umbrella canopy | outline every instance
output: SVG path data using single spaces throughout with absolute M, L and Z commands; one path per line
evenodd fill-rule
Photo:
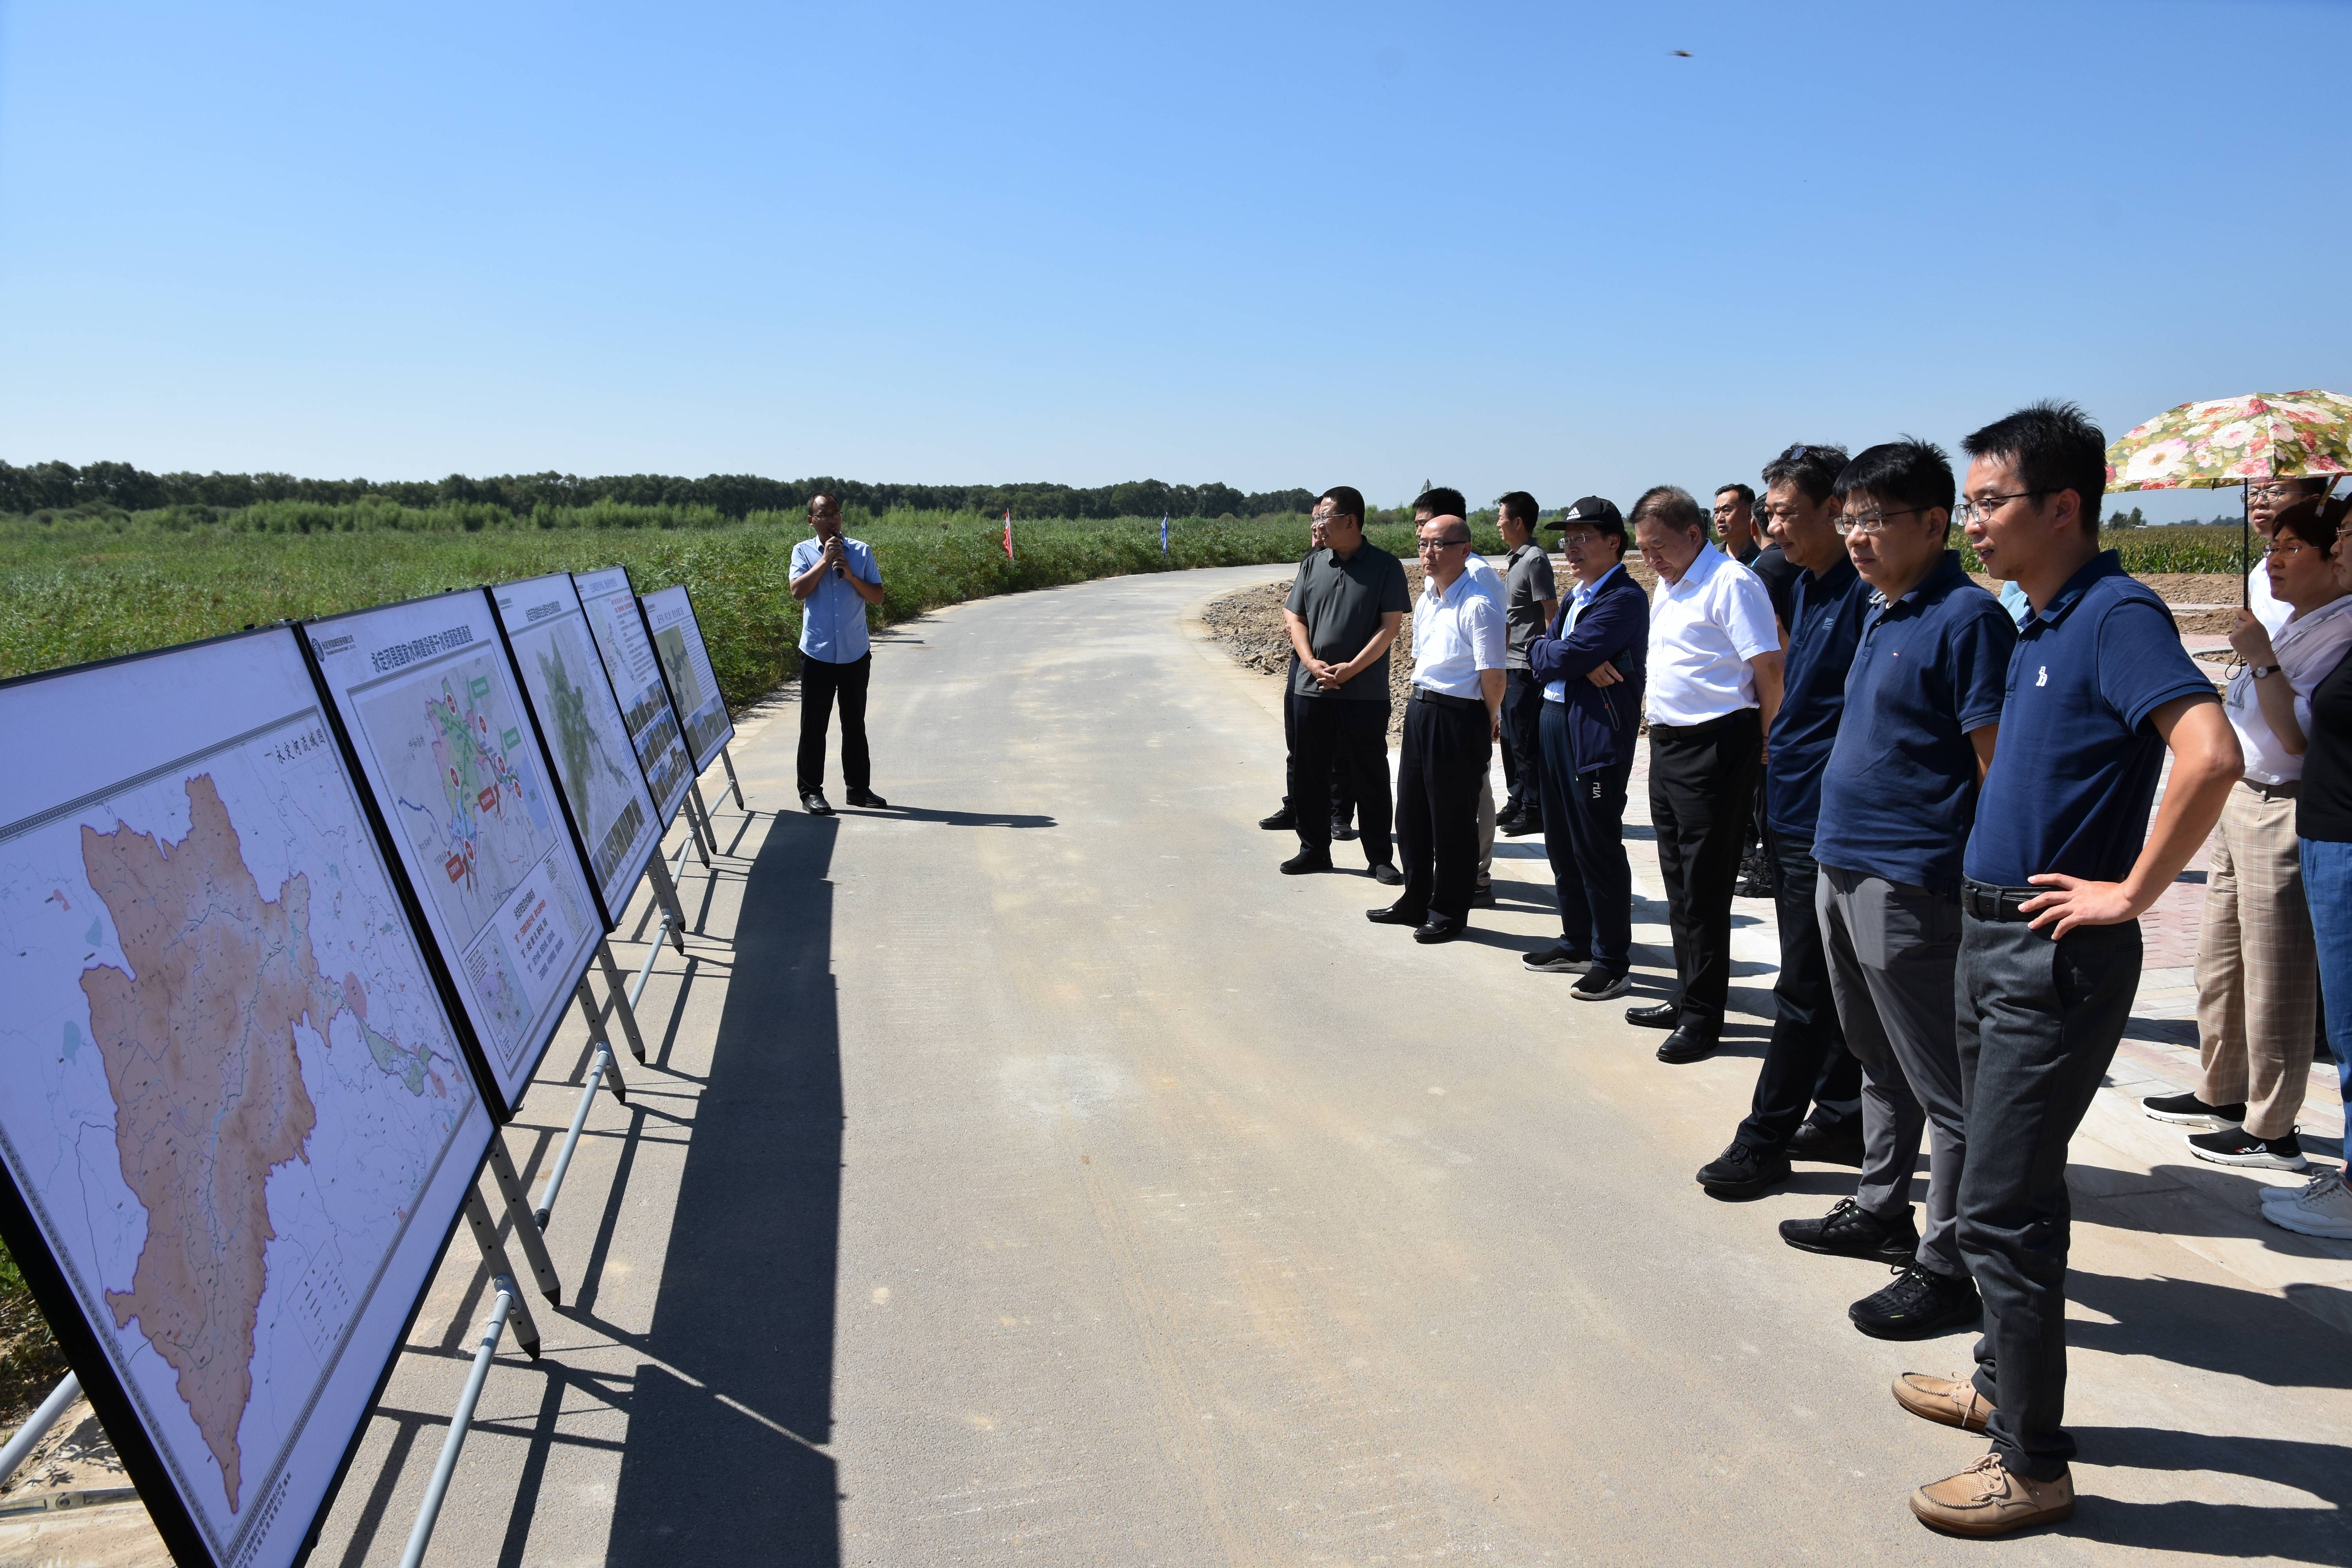
M 2108 447 L 2106 491 L 2236 486 L 2251 480 L 2303 477 L 2336 478 L 2352 471 L 2352 398 L 2316 389 L 2273 395 L 2260 395 L 2184 404 L 2134 428 Z

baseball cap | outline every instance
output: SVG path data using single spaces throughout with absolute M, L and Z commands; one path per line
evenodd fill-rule
M 1570 522 L 1591 526 L 1603 534 L 1624 538 L 1625 530 L 1622 513 L 1613 502 L 1599 496 L 1586 496 L 1577 500 L 1559 517 L 1541 525 L 1548 531 L 1563 531 Z

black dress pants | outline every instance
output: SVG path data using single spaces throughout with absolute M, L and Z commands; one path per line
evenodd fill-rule
M 1861 1094 L 1860 1064 L 1848 1049 L 1831 987 L 1829 962 L 1816 904 L 1819 868 L 1811 853 L 1811 841 L 1794 839 L 1768 828 L 1763 837 L 1775 870 L 1775 898 L 1780 951 L 1779 977 L 1774 989 L 1776 1017 L 1759 1074 L 1748 1116 L 1737 1130 L 1736 1140 L 1757 1150 L 1783 1149 L 1815 1100 L 1843 1102 Z
M 2068 1146 L 2116 1053 L 2137 986 L 2143 949 L 2138 921 L 2078 929 L 2059 942 L 2021 921 L 1990 921 L 1969 916 L 1962 921 L 1957 992 L 1958 1039 L 1967 1151 L 1958 1194 L 1958 1240 L 1962 1259 L 1982 1293 L 1983 1330 L 1976 1349 L 1975 1387 L 1996 1407 L 1986 1432 L 2008 1468 L 2036 1480 L 2052 1479 L 2066 1467 L 2076 1447 L 2063 1428 L 2066 1363 L 2065 1283 L 2071 1236 L 2070 1197 L 2065 1179 Z
M 796 767 L 799 792 L 803 794 L 823 789 L 828 725 L 837 695 L 841 712 L 843 762 L 846 784 L 854 792 L 871 788 L 871 774 L 865 717 L 872 660 L 870 652 L 853 662 L 836 663 L 803 656 L 801 667 L 801 731 Z
M 1730 910 L 1751 809 L 1761 741 L 1759 710 L 1743 709 L 1697 726 L 1651 725 L 1650 803 L 1675 958 L 1682 1023 L 1710 1030 L 1720 1029 L 1725 1012 L 1729 975 Z
M 1292 723 L 1296 773 L 1292 800 L 1296 831 L 1304 848 L 1330 848 L 1329 826 L 1348 801 L 1356 807 L 1360 843 L 1370 866 L 1391 861 L 1391 802 L 1387 747 L 1390 702 L 1331 697 L 1306 697 L 1293 694 L 1286 701 Z
M 1295 809 L 1299 797 L 1297 723 L 1293 689 L 1299 666 L 1294 654 L 1285 689 L 1284 710 L 1286 749 L 1286 785 L 1283 806 Z M 1350 822 L 1355 807 L 1355 795 L 1352 779 L 1346 768 L 1338 769 L 1332 782 L 1329 819 L 1333 823 Z M 1385 775 L 1385 750 L 1383 746 L 1382 772 Z
M 1632 758 L 1608 767 L 1576 773 L 1570 742 L 1567 709 L 1561 703 L 1543 702 L 1539 720 L 1542 759 L 1538 781 L 1546 851 L 1552 870 L 1565 946 L 1571 953 L 1587 955 L 1613 973 L 1625 973 L 1631 965 L 1631 876 L 1622 831 Z
M 1401 907 L 1410 913 L 1466 921 L 1479 861 L 1480 788 L 1492 759 L 1491 725 L 1484 702 L 1463 707 L 1414 700 L 1406 704 L 1397 799 L 1397 841 L 1404 883 Z
M 1540 814 L 1543 808 L 1539 780 L 1541 767 L 1540 731 L 1542 710 L 1548 706 L 1542 698 L 1543 684 L 1527 668 L 1508 668 L 1500 716 L 1503 745 L 1503 768 L 1507 795 L 1500 815 L 1508 817 L 1528 810 Z

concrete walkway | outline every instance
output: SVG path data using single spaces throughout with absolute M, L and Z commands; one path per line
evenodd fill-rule
M 1253 826 L 1282 792 L 1277 685 L 1233 665 L 1189 619 L 1206 599 L 1286 567 L 1129 578 L 966 605 L 899 629 L 877 646 L 872 725 L 884 811 L 815 820 L 793 810 L 793 709 L 737 744 L 756 818 L 723 812 L 717 873 L 688 872 L 693 956 L 665 956 L 644 1010 L 656 1065 L 635 1068 L 626 1109 L 600 1099 L 550 1237 L 570 1291 L 537 1366 L 509 1353 L 492 1373 L 432 1563 L 1382 1563 L 1480 1555 L 1499 1563 L 2035 1563 L 2225 1555 L 2352 1564 L 2352 1247 L 2304 1241 L 2252 1219 L 2253 1178 L 2205 1167 L 2110 1094 L 2077 1147 L 2073 1399 L 2084 1505 L 2063 1530 L 1988 1548 L 1928 1535 L 1904 1508 L 1910 1488 L 1963 1467 L 1983 1444 L 1902 1415 L 1885 1394 L 1895 1373 L 1961 1367 L 1969 1338 L 1898 1347 L 1859 1337 L 1843 1315 L 1885 1271 L 1787 1250 L 1772 1226 L 1851 1191 L 1851 1171 L 1805 1166 L 1789 1190 L 1747 1205 L 1710 1201 L 1690 1180 L 1745 1110 L 1772 976 L 1769 908 L 1742 900 L 1735 1041 L 1719 1058 L 1676 1069 L 1653 1059 L 1656 1038 L 1517 963 L 1555 928 L 1538 841 L 1506 841 L 1474 940 L 1431 951 L 1361 918 L 1384 894 L 1365 876 L 1277 877 L 1288 843 Z M 344 1566 L 396 1562 L 485 1302 L 464 1240 L 455 1244 L 311 1561 Z M 569 1116 L 583 1049 L 575 1025 L 510 1135 L 537 1176 Z M 1663 963 L 1662 909 L 1643 905 L 1645 973 Z M 1634 828 L 1636 873 L 1654 899 L 1655 868 Z

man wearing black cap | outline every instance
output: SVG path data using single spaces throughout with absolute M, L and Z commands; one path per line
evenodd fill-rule
M 1648 599 L 1621 566 L 1627 539 L 1617 506 L 1601 497 L 1579 500 L 1554 526 L 1562 531 L 1563 556 L 1576 584 L 1543 637 L 1528 644 L 1529 669 L 1541 687 L 1539 789 L 1547 854 L 1552 869 L 1562 927 L 1559 944 L 1526 954 L 1522 963 L 1532 972 L 1581 973 L 1570 994 L 1578 1000 L 1601 1001 L 1625 992 L 1631 960 L 1631 878 L 1622 839 L 1622 819 L 1643 701 L 1648 624 Z

